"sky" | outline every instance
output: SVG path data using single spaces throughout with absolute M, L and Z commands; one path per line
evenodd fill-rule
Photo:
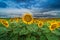
M 0 17 L 11 17 L 18 16 L 18 17 L 25 13 L 26 12 L 27 12 L 31 13 L 34 17 L 59 17 L 60 16 L 59 12 L 60 14 L 60 0 L 0 0 Z M 13 14 L 13 15 L 12 16 L 12 14 Z M 42 15 L 43 16 L 41 16 L 41 15 Z

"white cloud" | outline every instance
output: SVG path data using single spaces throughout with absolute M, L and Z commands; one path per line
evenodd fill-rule
M 51 11 L 45 12 L 42 14 L 54 15 L 60 15 L 60 10 L 55 10 Z
M 0 9 L 0 14 L 3 14 L 1 13 L 6 14 L 24 14 L 25 12 L 29 12 L 30 14 L 30 10 L 28 9 L 15 9 L 11 8 L 8 8 L 4 9 Z
M 18 9 L 14 8 L 16 9 L 11 8 L 1 9 L 0 7 L 0 15 L 8 15 L 6 16 L 9 17 L 7 16 L 12 17 L 17 16 L 17 17 L 22 15 L 23 14 L 27 12 L 32 14 L 34 16 L 35 15 L 36 16 L 40 16 L 44 15 L 44 16 L 49 15 L 56 16 L 60 15 L 60 10 L 55 10 L 46 12 L 42 12 L 42 13 L 40 12 L 44 9 L 40 8 L 42 9 Z M 4 16 L 2 16 L 2 17 L 3 17 Z M 49 17 L 50 16 L 48 16 L 48 17 Z
M 0 8 L 0 17 L 3 18 L 15 17 L 21 17 L 24 13 L 28 12 L 28 13 L 32 14 L 30 10 L 31 9 L 18 9 L 14 8 L 16 9 L 10 8 L 6 8 L 4 9 Z

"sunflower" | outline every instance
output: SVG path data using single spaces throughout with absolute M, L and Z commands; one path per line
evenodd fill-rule
M 19 22 L 19 18 L 15 17 L 14 20 L 17 22 Z
M 10 22 L 13 22 L 14 20 L 14 18 L 12 18 L 11 17 Z
M 4 19 L 0 19 L 0 23 L 2 20 Z
M 49 28 L 51 31 L 56 30 L 54 29 L 58 28 L 58 23 L 56 22 L 53 23 L 52 22 Z
M 48 22 L 48 20 L 41 18 L 38 20 L 46 22 L 47 20 Z
M 51 25 L 53 23 L 57 23 L 56 20 L 50 20 L 46 22 Z
M 37 24 L 39 23 L 39 20 L 38 19 L 34 19 L 33 22 Z
M 43 22 L 41 21 L 39 21 L 38 26 L 39 28 L 43 26 Z
M 9 26 L 8 21 L 4 20 L 1 21 L 1 22 L 4 26 L 8 28 Z
M 31 14 L 26 13 L 26 14 L 23 15 L 22 19 L 24 23 L 28 24 L 32 24 L 33 23 L 33 19 Z
M 57 22 L 59 26 L 60 28 L 60 22 Z

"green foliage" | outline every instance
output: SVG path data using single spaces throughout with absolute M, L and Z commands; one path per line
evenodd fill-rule
M 32 25 L 27 25 L 26 27 L 28 31 L 29 29 L 29 32 L 34 32 L 38 31 L 38 26 L 35 24 L 30 24 Z
M 48 40 L 59 40 L 58 36 L 55 35 L 51 33 L 47 33 L 49 34 L 45 34 Z
M 28 25 L 23 23 L 21 20 L 17 23 L 15 21 L 11 23 L 8 19 L 9 25 L 9 27 L 7 28 L 3 25 L 0 23 L 0 40 L 60 40 L 60 28 L 57 29 L 53 31 L 50 31 L 48 27 L 50 25 L 48 23 L 44 23 L 43 27 L 41 28 L 38 27 L 38 25 L 33 23 L 33 24 Z

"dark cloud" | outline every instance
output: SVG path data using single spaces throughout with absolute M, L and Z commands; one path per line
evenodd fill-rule
M 4 8 L 9 7 L 7 8 L 14 7 L 15 6 L 15 8 L 32 8 L 30 9 L 35 8 L 44 8 L 43 12 L 45 9 L 49 9 L 48 12 L 49 10 L 60 9 L 60 0 L 5 0 L 1 0 L 0 4 L 0 8 Z M 10 1 L 10 3 L 8 2 Z M 6 3 L 7 3 L 7 4 L 6 5 Z M 21 5 L 21 3 L 22 3 L 22 4 Z M 24 5 L 24 3 L 25 3 L 25 4 Z M 13 6 L 13 5 L 14 5 L 14 6 Z
M 49 0 L 45 3 L 46 4 L 42 6 L 46 6 L 46 8 L 56 9 L 60 9 L 60 0 Z
M 0 8 L 6 8 L 7 6 L 8 5 L 3 2 L 0 2 Z
M 3 8 L 3 10 L 2 9 L 0 9 L 0 12 L 3 12 L 4 15 L 5 15 L 5 12 L 8 14 L 11 13 L 13 14 L 14 13 L 15 14 L 16 13 L 16 14 L 19 13 L 18 15 L 20 14 L 20 11 L 21 9 L 20 8 L 23 8 L 24 11 L 26 11 L 26 10 L 24 10 L 25 7 L 27 9 L 28 7 L 29 11 L 27 11 L 28 13 L 30 10 L 35 17 L 48 17 L 49 16 L 49 17 L 57 17 L 58 15 L 60 16 L 59 14 L 60 14 L 60 12 L 59 12 L 59 14 L 58 14 L 58 11 L 56 12 L 55 10 L 58 10 L 59 9 L 59 11 L 60 11 L 60 0 L 0 0 L 0 8 Z M 14 11 L 16 7 L 17 9 L 19 9 L 19 10 Z M 44 13 L 44 15 L 40 15 L 40 12 L 42 14 Z M 58 14 L 57 16 L 54 15 L 55 13 Z M 9 10 L 8 11 L 7 10 L 5 11 L 4 8 Z M 53 15 L 50 15 L 50 14 L 53 14 Z M 45 14 L 46 12 L 47 14 Z M 0 14 L 1 15 L 2 13 Z M 11 8 L 9 9 L 9 8 Z M 11 11 L 11 10 L 13 10 Z M 33 12 L 33 11 L 35 11 Z M 13 8 L 13 9 L 12 9 Z M 11 9 L 11 10 L 10 10 Z M 31 9 L 31 10 L 30 9 Z M 3 10 L 4 10 L 4 11 Z M 22 12 L 23 12 L 23 11 Z M 22 13 L 21 14 L 22 14 Z M 36 14 L 35 13 L 36 13 Z M 8 15 L 9 16 L 9 15 Z

